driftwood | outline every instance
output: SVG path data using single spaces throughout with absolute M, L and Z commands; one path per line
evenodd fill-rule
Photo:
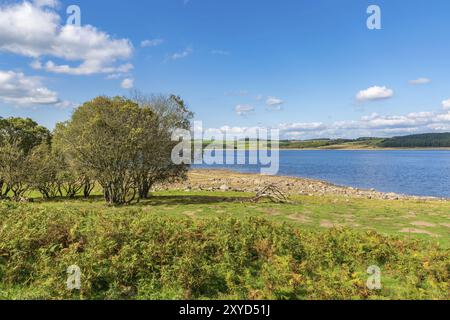
M 275 203 L 290 203 L 290 202 L 287 195 L 279 189 L 276 185 L 272 184 L 269 185 L 264 187 L 260 190 L 257 193 L 255 197 L 250 200 L 250 201 L 255 203 L 258 202 L 263 199 L 267 199 Z

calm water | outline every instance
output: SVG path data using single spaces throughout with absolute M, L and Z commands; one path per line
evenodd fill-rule
M 372 188 L 380 191 L 423 196 L 445 197 L 450 198 L 450 151 L 442 151 L 438 150 L 428 151 L 404 150 L 396 151 L 291 151 L 280 151 L 280 166 L 279 175 L 302 177 L 323 180 L 339 185 L 368 189 Z M 259 173 L 261 169 L 257 166 L 247 165 L 237 165 L 229 166 L 216 165 L 212 168 L 221 168 L 234 170 L 247 173 Z M 243 157 L 244 153 L 239 153 L 237 157 Z M 194 166 L 198 168 L 203 168 L 206 166 Z

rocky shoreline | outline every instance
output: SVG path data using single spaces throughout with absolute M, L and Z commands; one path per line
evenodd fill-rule
M 349 187 L 338 186 L 324 181 L 284 176 L 267 176 L 255 174 L 238 173 L 233 171 L 216 169 L 194 169 L 189 171 L 188 176 L 188 180 L 182 183 L 175 183 L 168 185 L 154 187 L 155 191 L 168 190 L 197 191 L 218 191 L 224 192 L 228 191 L 256 193 L 262 188 L 273 183 L 283 192 L 290 195 L 325 196 L 339 196 L 355 198 L 392 200 L 404 200 L 408 199 L 428 201 L 432 200 L 449 201 L 449 199 L 404 195 L 393 193 L 385 193 L 377 191 L 373 189 L 367 190 Z

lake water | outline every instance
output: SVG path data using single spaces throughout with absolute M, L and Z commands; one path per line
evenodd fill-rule
M 379 191 L 412 195 L 442 197 L 450 198 L 450 150 L 437 150 L 423 151 L 419 150 L 381 151 L 354 151 L 316 150 L 312 151 L 282 150 L 280 154 L 280 164 L 279 175 L 309 178 L 327 181 L 339 185 L 368 189 L 375 189 Z M 197 168 L 216 168 L 229 169 L 247 173 L 259 173 L 261 169 L 257 166 L 248 165 L 235 165 L 193 166 Z M 237 157 L 249 156 L 240 151 Z

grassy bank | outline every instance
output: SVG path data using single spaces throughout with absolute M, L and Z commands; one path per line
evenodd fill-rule
M 295 196 L 292 204 L 278 204 L 267 203 L 251 204 L 243 202 L 250 194 L 229 192 L 160 192 L 148 201 L 129 207 L 106 207 L 98 197 L 87 200 L 65 200 L 19 204 L 4 202 L 0 204 L 0 298 L 107 299 L 215 299 L 220 298 L 243 299 L 377 299 L 395 298 L 406 299 L 449 298 L 449 238 L 448 234 L 450 205 L 445 202 L 395 201 Z M 82 288 L 80 292 L 69 292 L 66 288 L 66 268 L 74 264 L 80 266 L 82 273 Z M 368 290 L 365 284 L 368 277 L 366 270 L 371 264 L 381 267 L 383 289 L 379 291 Z

